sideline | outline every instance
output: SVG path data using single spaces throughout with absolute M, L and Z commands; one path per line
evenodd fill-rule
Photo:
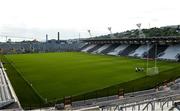
M 23 109 L 17 97 L 15 92 L 9 79 L 6 72 L 4 67 L 1 61 L 0 63 L 2 67 L 2 70 L 6 79 L 8 84 L 7 84 L 9 87 L 10 91 L 12 95 L 15 100 L 15 103 L 16 101 L 18 105 L 20 109 L 20 110 L 24 110 Z

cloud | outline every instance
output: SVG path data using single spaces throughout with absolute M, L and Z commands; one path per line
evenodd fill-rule
M 152 27 L 158 27 L 162 26 L 167 25 L 179 24 L 180 15 L 178 14 L 180 9 L 179 5 L 180 1 L 178 0 L 1 0 L 0 9 L 0 15 L 1 13 L 0 22 L 0 32 L 25 36 L 31 36 L 36 37 L 40 40 L 44 40 L 44 36 L 47 32 L 52 38 L 56 35 L 57 31 L 60 31 L 65 40 L 71 37 L 75 38 L 80 32 L 82 37 L 88 37 L 87 29 L 91 29 L 94 36 L 109 33 L 106 27 L 112 27 L 112 32 L 118 32 L 136 28 L 137 23 L 141 22 L 143 28 L 148 28 L 150 23 Z

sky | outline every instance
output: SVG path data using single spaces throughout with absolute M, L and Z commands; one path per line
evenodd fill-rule
M 45 35 L 48 34 L 50 39 L 56 39 L 58 30 L 60 33 L 60 39 L 67 39 L 80 38 L 85 38 L 89 37 L 87 30 L 91 30 L 92 36 L 104 35 L 109 33 L 107 28 L 111 27 L 113 33 L 137 28 L 136 24 L 141 23 L 143 28 L 159 27 L 169 25 L 175 25 L 180 24 L 180 10 L 179 3 L 180 5 L 180 0 L 0 0 L 0 41 L 4 41 L 6 40 L 4 36 L 7 35 L 14 41 L 25 39 L 36 39 L 40 41 L 45 41 Z M 14 38 L 18 36 L 20 38 Z

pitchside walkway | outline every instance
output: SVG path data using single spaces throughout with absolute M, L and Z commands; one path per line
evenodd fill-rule
M 3 67 L 2 63 L 0 63 L 0 109 L 6 108 L 11 109 L 21 109 L 21 107 L 18 100 L 12 87 L 9 80 Z

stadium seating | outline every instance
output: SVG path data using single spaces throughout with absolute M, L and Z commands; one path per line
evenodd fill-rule
M 98 49 L 102 46 L 104 45 L 102 44 L 97 44 L 97 45 L 89 50 L 87 51 L 91 53 L 92 52 Z
M 149 53 L 144 54 L 144 57 L 147 58 L 148 57 L 149 58 L 153 58 L 162 56 L 164 51 L 167 49 L 168 45 L 156 45 L 158 46 L 154 45 L 153 45 L 149 51 L 147 52 Z M 157 50 L 156 48 L 157 46 Z M 156 53 L 156 51 L 157 51 L 157 52 Z M 148 54 L 148 55 L 147 56 L 147 54 Z M 156 56 L 156 54 L 157 54 L 157 55 Z
M 79 48 L 81 49 L 79 50 L 82 50 L 88 47 L 89 45 L 90 44 L 85 44 Z
M 82 52 L 86 52 L 91 49 L 95 47 L 97 45 L 95 44 L 91 44 L 91 45 L 81 50 Z
M 115 48 L 119 46 L 119 44 L 113 44 L 111 45 L 107 48 L 105 50 L 101 51 L 102 54 L 106 54 L 111 51 L 115 49 Z
M 140 46 L 138 45 L 130 45 L 121 52 L 120 53 L 119 55 L 123 56 L 127 56 L 129 54 L 134 52 L 132 51 L 134 51 Z
M 143 57 L 143 54 L 148 51 L 149 51 L 149 50 L 151 47 L 152 46 L 142 45 L 133 52 L 129 54 L 129 56 L 138 57 Z
M 160 57 L 157 58 L 161 59 L 173 60 L 177 60 L 176 61 L 180 59 L 177 57 L 180 52 L 180 44 L 175 44 L 177 45 L 170 45 L 163 53 L 165 54 Z
M 111 46 L 109 45 L 111 44 L 105 44 L 99 48 L 98 49 L 93 51 L 93 53 L 101 53 L 101 52 Z
M 156 53 L 157 54 L 156 57 L 159 59 L 172 60 L 179 61 L 180 59 L 180 44 L 172 45 L 171 46 L 165 45 L 157 45 L 157 49 L 156 48 L 156 46 L 154 45 L 146 46 L 148 45 L 139 45 L 131 44 L 133 45 L 121 44 L 122 45 L 114 44 L 105 44 L 103 45 L 97 45 L 96 47 L 90 48 L 92 49 L 88 51 L 94 53 L 101 53 L 111 55 L 119 55 L 126 56 L 137 57 L 146 58 L 148 53 L 148 57 L 151 58 L 155 58 L 155 55 Z M 91 45 L 87 47 L 88 50 L 88 47 L 92 47 L 92 45 Z M 158 51 L 155 53 L 156 50 Z M 85 50 L 84 48 L 83 50 Z
M 7 80 L 4 74 L 2 67 L 0 69 L 0 109 L 3 107 L 8 105 L 14 102 L 13 96 L 12 96 L 8 86 Z
M 123 45 L 120 45 L 113 50 L 112 50 L 108 53 L 106 54 L 111 55 L 117 55 L 122 51 L 130 45 L 125 44 L 121 44 Z

